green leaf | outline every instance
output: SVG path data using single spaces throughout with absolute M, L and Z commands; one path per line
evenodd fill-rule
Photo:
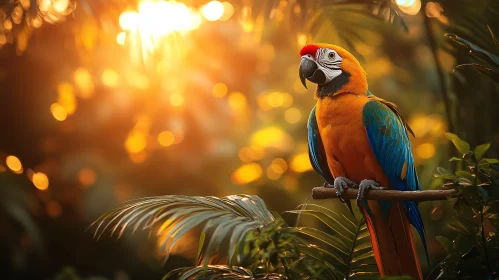
M 342 239 L 322 231 L 314 228 L 295 228 L 296 232 L 309 236 L 325 244 L 330 246 L 335 250 L 345 255 L 345 256 L 349 254 L 349 249 L 347 245 Z M 349 240 L 344 240 L 347 241 Z
M 496 81 L 499 80 L 499 72 L 498 72 L 495 70 L 480 64 L 474 63 L 471 63 L 467 64 L 461 64 L 456 66 L 456 69 L 462 69 L 471 68 L 477 71 L 482 74 L 484 74 Z
M 288 211 L 292 213 L 306 215 L 310 215 L 317 218 L 328 229 L 324 231 L 312 228 L 300 227 L 292 229 L 297 235 L 301 241 L 300 251 L 309 257 L 323 263 L 329 263 L 337 268 L 330 271 L 330 267 L 326 266 L 327 270 L 334 275 L 338 275 L 337 279 L 360 279 L 368 274 L 362 274 L 369 272 L 369 277 L 363 279 L 373 279 L 373 273 L 377 274 L 376 266 L 369 237 L 369 232 L 364 220 L 357 221 L 352 215 L 347 216 L 341 215 L 321 206 L 310 204 L 307 209 Z M 324 279 L 334 279 L 330 277 Z
M 449 162 L 458 161 L 462 161 L 462 158 L 455 157 L 451 157 L 453 158 L 449 159 Z
M 448 239 L 446 237 L 440 236 L 435 236 L 436 239 L 449 253 L 454 251 L 453 249 L 452 242 Z
M 490 143 L 485 143 L 487 144 L 483 144 L 476 147 L 474 151 L 474 154 L 477 161 L 480 161 L 483 156 L 490 147 Z
M 467 230 L 463 228 L 460 225 L 452 224 L 447 225 L 452 229 L 458 232 L 465 234 L 469 234 L 469 232 Z
M 335 218 L 327 213 L 322 213 L 318 211 L 314 210 L 310 210 L 297 210 L 287 211 L 288 213 L 292 213 L 301 215 L 306 216 L 311 216 L 316 218 L 332 230 L 338 235 L 342 238 L 347 241 L 352 241 L 354 237 L 354 232 L 349 230 L 342 222 L 342 218 Z
M 454 180 L 458 178 L 456 175 L 452 174 L 435 174 L 434 177 L 444 179 L 450 180 Z
M 497 219 L 499 215 L 497 214 L 499 213 L 494 213 L 487 215 L 487 218 L 490 219 Z
M 481 159 L 480 163 L 496 164 L 499 163 L 499 160 L 498 159 L 490 158 L 485 158 Z
M 445 34 L 446 37 L 449 38 L 455 42 L 469 49 L 471 55 L 475 57 L 485 61 L 495 66 L 499 66 L 499 57 L 487 51 L 465 39 L 453 34 Z
M 447 138 L 452 141 L 454 145 L 461 154 L 466 154 L 470 152 L 470 146 L 468 143 L 461 139 L 456 135 L 452 133 L 446 133 Z
M 248 279 L 275 279 L 273 280 L 282 279 L 288 279 L 283 275 L 275 273 L 269 273 L 264 276 L 266 277 L 261 276 L 258 278 L 254 278 L 255 275 L 248 269 L 240 267 L 229 267 L 225 265 L 210 265 L 206 267 L 200 266 L 189 268 L 181 268 L 173 270 L 163 277 L 164 280 L 169 279 L 187 280 L 190 279 L 225 279 L 229 280 Z
M 473 175 L 470 173 L 466 171 L 460 170 L 462 171 L 456 171 L 456 173 L 455 174 L 460 177 L 464 178 L 472 182 L 474 179 Z
M 439 172 L 441 174 L 451 174 L 449 171 L 442 167 L 437 167 L 437 172 Z

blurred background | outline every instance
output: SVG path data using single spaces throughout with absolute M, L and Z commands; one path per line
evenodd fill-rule
M 265 200 L 269 208 L 279 212 L 293 209 L 306 200 L 313 188 L 323 183 L 308 162 L 306 120 L 314 104 L 313 89 L 305 90 L 298 79 L 299 51 L 305 43 L 326 42 L 343 46 L 356 55 L 366 70 L 371 93 L 398 104 L 416 135 L 411 143 L 423 189 L 437 188 L 441 182 L 431 180 L 437 165 L 448 166 L 447 158 L 453 154 L 444 135 L 445 130 L 454 132 L 473 144 L 491 142 L 491 156 L 497 156 L 499 137 L 498 87 L 489 78 L 471 70 L 453 70 L 457 64 L 471 61 L 468 52 L 447 42 L 443 33 L 454 32 L 490 51 L 497 52 L 487 26 L 498 32 L 497 4 L 493 1 L 347 0 L 272 0 L 183 1 L 163 0 L 2 0 L 0 16 L 0 269 L 3 279 L 159 279 L 173 268 L 192 265 L 197 247 L 196 234 L 180 241 L 173 255 L 163 266 L 158 241 L 143 232 L 125 234 L 120 240 L 105 237 L 97 242 L 88 226 L 101 214 L 131 199 L 164 194 L 204 195 L 257 194 Z M 446 253 L 433 237 L 445 234 L 452 215 L 452 206 L 445 202 L 424 202 L 420 207 L 427 231 L 431 262 L 435 265 Z M 337 201 L 327 201 L 328 207 L 344 209 Z

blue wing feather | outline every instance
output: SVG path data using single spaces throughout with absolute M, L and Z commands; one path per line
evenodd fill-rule
M 414 165 L 414 159 L 412 154 L 411 147 L 405 125 L 396 113 L 386 105 L 381 102 L 375 100 L 371 100 L 364 105 L 363 112 L 363 119 L 367 135 L 372 149 L 378 161 L 389 180 L 392 188 L 402 191 L 411 191 L 420 190 L 420 186 Z M 424 232 L 424 228 L 420 214 L 416 202 L 412 201 L 405 201 L 403 204 L 410 221 L 414 226 L 418 232 L 422 240 L 427 258 L 428 260 L 428 255 Z M 380 202 L 381 208 L 385 210 L 390 209 L 390 202 Z M 404 164 L 406 164 L 406 173 L 404 178 L 402 172 Z M 383 213 L 388 213 L 388 211 L 383 211 Z
M 308 121 L 307 125 L 308 131 L 308 147 L 309 157 L 312 165 L 315 171 L 322 176 L 327 183 L 332 184 L 334 183 L 334 178 L 330 171 L 329 167 L 327 163 L 326 152 L 325 154 L 323 143 L 320 135 L 315 113 L 316 109 L 315 106 L 311 112 Z

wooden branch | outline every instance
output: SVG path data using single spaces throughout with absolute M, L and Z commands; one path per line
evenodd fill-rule
M 414 191 L 381 190 L 369 190 L 365 192 L 365 199 L 370 200 L 377 200 L 400 201 L 406 200 L 419 201 L 425 201 L 446 200 L 454 197 L 457 193 L 452 189 L 447 190 L 436 190 Z M 334 188 L 324 187 L 315 187 L 312 191 L 312 195 L 313 199 L 319 199 L 338 198 Z M 358 189 L 347 188 L 343 196 L 352 199 L 356 199 L 358 194 Z

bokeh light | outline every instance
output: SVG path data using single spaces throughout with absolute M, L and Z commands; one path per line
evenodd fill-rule
M 21 162 L 17 157 L 13 155 L 10 155 L 6 157 L 6 164 L 9 169 L 16 173 L 22 173 L 23 169 Z
M 35 187 L 40 190 L 47 190 L 49 186 L 49 180 L 46 174 L 45 174 L 41 172 L 37 172 L 32 175 L 32 181 Z
M 234 8 L 231 3 L 227 2 L 223 2 L 223 12 L 224 10 L 222 17 L 218 20 L 222 21 L 226 21 L 230 19 L 233 16 L 234 12 Z
M 232 180 L 235 184 L 247 184 L 252 182 L 258 179 L 262 176 L 263 171 L 261 166 L 257 163 L 250 163 L 242 166 L 233 172 L 232 177 L 231 176 Z
M 120 32 L 116 37 L 116 42 L 120 45 L 125 45 L 126 37 L 126 32 Z
M 91 75 L 89 71 L 82 67 L 80 67 L 75 70 L 74 75 L 74 80 L 76 85 L 79 89 L 79 96 L 82 98 L 88 98 L 93 95 L 94 87 L 94 83 Z
M 215 21 L 221 19 L 224 14 L 225 5 L 218 1 L 211 1 L 205 5 L 201 10 L 202 13 L 205 18 L 210 21 Z
M 417 1 L 415 0 L 396 0 L 396 4 L 400 6 L 404 6 L 406 7 L 414 5 L 414 3 Z
M 54 118 L 59 121 L 64 121 L 67 117 L 68 114 L 65 108 L 61 104 L 57 103 L 53 103 L 50 107 L 50 111 L 51 111 Z
M 297 108 L 290 108 L 286 110 L 285 113 L 284 117 L 287 122 L 291 124 L 295 124 L 299 122 L 301 119 L 301 113 L 299 109 Z
M 417 156 L 423 159 L 428 159 L 432 158 L 435 154 L 436 150 L 435 145 L 432 143 L 422 143 L 416 147 L 416 150 Z
M 420 11 L 421 7 L 421 0 L 396 0 L 396 3 L 401 11 L 409 15 L 415 15 Z
M 146 136 L 145 134 L 138 131 L 132 131 L 134 132 L 130 133 L 125 142 L 125 148 L 128 152 L 132 154 L 141 152 L 142 151 L 146 148 L 147 144 Z
M 179 107 L 183 105 L 184 103 L 184 98 L 181 94 L 177 93 L 174 93 L 170 98 L 170 103 L 175 107 Z
M 88 187 L 93 185 L 95 183 L 96 179 L 96 174 L 94 170 L 90 168 L 86 167 L 81 169 L 80 170 L 78 173 L 78 178 L 80 182 L 84 187 Z
M 173 145 L 175 142 L 175 137 L 173 133 L 169 131 L 162 131 L 158 136 L 158 141 L 161 146 L 163 146 L 167 147 Z
M 245 95 L 239 92 L 232 92 L 228 97 L 228 103 L 231 108 L 236 111 L 239 110 L 243 110 L 246 108 L 247 102 Z
M 300 173 L 307 171 L 312 170 L 312 168 L 309 157 L 308 152 L 306 152 L 295 155 L 291 160 L 290 168 L 294 171 Z
M 226 95 L 228 93 L 228 89 L 226 85 L 222 83 L 218 83 L 214 85 L 212 91 L 214 96 L 218 97 L 222 97 Z
M 119 75 L 115 70 L 111 69 L 107 69 L 103 71 L 102 76 L 102 83 L 107 86 L 110 87 L 117 87 L 119 84 L 119 79 L 120 79 Z

